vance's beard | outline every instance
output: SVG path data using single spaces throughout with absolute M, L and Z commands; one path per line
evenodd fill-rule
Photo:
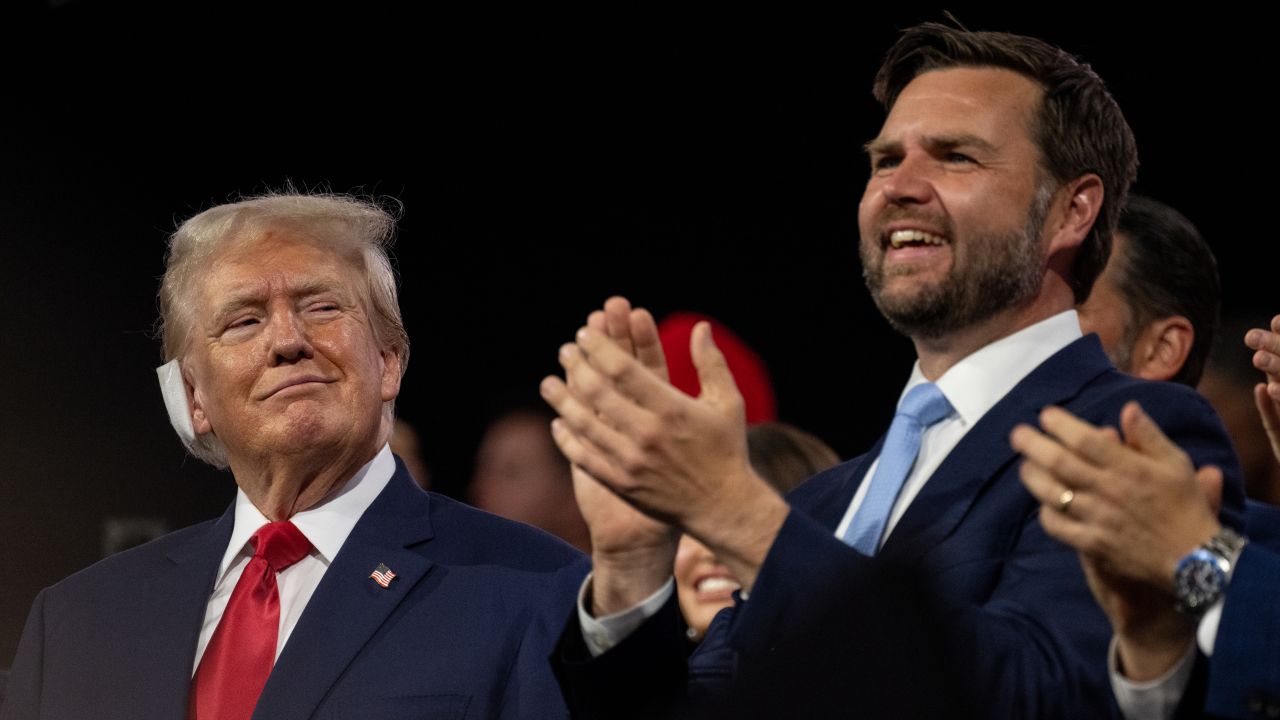
M 966 243 L 962 249 L 967 262 L 961 267 L 953 245 L 953 263 L 950 272 L 939 282 L 915 288 L 913 292 L 890 295 L 885 292 L 884 249 L 877 253 L 880 237 L 873 238 L 876 248 L 869 249 L 867 242 L 860 245 L 864 279 L 876 305 L 895 330 L 912 338 L 935 338 L 976 325 L 1002 311 L 1025 303 L 1037 295 L 1041 286 L 1044 270 L 1039 241 L 1052 196 L 1051 190 L 1042 184 L 1028 209 L 1027 219 L 1022 229 L 998 236 L 958 238 L 949 233 L 950 240 Z

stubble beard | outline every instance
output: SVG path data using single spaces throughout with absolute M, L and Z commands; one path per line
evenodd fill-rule
M 1131 374 L 1132 369 L 1132 354 L 1140 333 L 1141 325 L 1137 323 L 1132 308 L 1125 308 L 1125 322 L 1119 346 L 1115 348 L 1108 354 L 1114 366 L 1122 373 Z
M 1024 304 L 1034 298 L 1041 288 L 1044 270 L 1039 241 L 1052 197 L 1052 189 L 1041 183 L 1027 213 L 1023 229 L 1000 236 L 964 240 L 973 247 L 965 248 L 970 260 L 966 268 L 953 267 L 942 281 L 923 286 L 908 294 L 892 296 L 885 293 L 884 252 L 876 256 L 864 244 L 860 245 L 864 279 L 878 309 L 896 331 L 911 338 L 932 339 L 974 326 L 1009 308 Z

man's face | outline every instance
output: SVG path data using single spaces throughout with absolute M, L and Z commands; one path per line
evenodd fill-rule
M 1113 235 L 1112 251 L 1106 267 L 1095 283 L 1088 298 L 1077 308 L 1082 331 L 1086 333 L 1097 333 L 1105 351 L 1119 370 L 1131 373 L 1133 344 L 1135 340 L 1133 329 L 1133 312 L 1119 289 L 1122 270 L 1118 266 L 1121 262 L 1122 244 L 1128 240 L 1121 232 Z
M 914 337 L 935 337 L 974 325 L 1004 309 L 1024 303 L 1037 295 L 1045 274 L 1046 251 L 1040 239 L 1052 194 L 1040 182 L 1038 150 L 1030 133 L 1043 91 L 1034 82 L 1014 72 L 998 69 L 953 68 L 922 73 L 903 89 L 876 139 L 868 145 L 873 170 L 860 205 L 861 255 L 866 282 L 879 309 L 899 331 Z
M 213 431 L 227 447 L 234 469 L 237 457 L 257 458 L 334 449 L 359 453 L 375 451 L 383 417 L 383 402 L 395 399 L 399 389 L 399 358 L 376 342 L 360 291 L 363 279 L 349 260 L 295 232 L 283 229 L 266 231 L 245 242 L 234 243 L 214 257 L 202 286 L 196 290 L 196 322 L 187 359 L 192 393 L 193 419 L 197 433 Z

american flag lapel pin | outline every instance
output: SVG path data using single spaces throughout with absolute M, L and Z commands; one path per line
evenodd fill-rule
M 371 573 L 370 578 L 384 588 L 389 587 L 390 583 L 397 575 L 383 563 L 379 563 L 376 569 Z

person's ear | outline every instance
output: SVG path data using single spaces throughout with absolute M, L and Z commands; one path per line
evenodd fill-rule
M 1101 209 L 1104 197 L 1104 187 L 1101 179 L 1098 175 L 1090 173 L 1082 176 L 1065 184 L 1057 193 L 1061 199 L 1055 203 L 1060 208 L 1050 215 L 1053 225 L 1047 229 L 1050 254 L 1063 250 L 1080 246 L 1093 228 Z
M 1150 323 L 1141 333 L 1134 343 L 1131 359 L 1133 375 L 1149 380 L 1170 381 L 1179 374 L 1191 350 L 1194 340 L 1194 326 L 1185 316 L 1171 316 Z

